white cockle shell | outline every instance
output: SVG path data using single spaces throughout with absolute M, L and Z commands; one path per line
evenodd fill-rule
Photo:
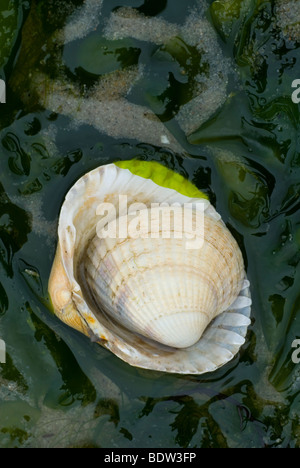
M 237 353 L 244 342 L 250 319 L 251 300 L 241 252 L 235 240 L 209 201 L 203 198 L 191 198 L 171 189 L 159 186 L 150 179 L 143 178 L 113 164 L 98 168 L 86 174 L 71 188 L 62 206 L 59 222 L 57 251 L 49 283 L 49 290 L 55 312 L 61 320 L 93 339 L 133 366 L 174 373 L 197 374 L 213 371 L 231 360 Z M 163 236 L 164 229 L 158 216 L 156 220 L 157 236 L 153 236 L 153 225 L 147 221 L 156 209 L 164 217 L 174 214 L 174 222 L 169 236 Z M 107 232 L 114 228 L 123 233 L 139 212 L 138 235 L 108 236 Z M 189 227 L 184 226 L 184 236 L 176 235 L 182 230 L 181 217 L 176 215 L 182 212 L 182 206 L 189 206 L 193 213 L 193 220 Z M 131 212 L 127 209 L 135 203 L 143 204 Z M 126 203 L 120 203 L 120 195 L 126 196 Z M 191 234 L 197 232 L 193 240 Z M 109 211 L 111 205 L 115 208 Z

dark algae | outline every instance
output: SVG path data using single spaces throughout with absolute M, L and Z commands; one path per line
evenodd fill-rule
M 297 347 L 300 343 L 300 114 L 293 82 L 300 79 L 300 1 L 294 0 L 152 0 L 0 0 L 0 78 L 6 82 L 6 104 L 0 104 L 0 338 L 6 345 L 6 362 L 0 364 L 0 447 L 207 448 L 300 448 L 300 362 Z M 252 295 L 252 321 L 244 346 L 233 360 L 215 372 L 201 376 L 178 376 L 132 368 L 103 348 L 60 322 L 53 314 L 47 286 L 57 242 L 57 222 L 61 205 L 68 190 L 82 175 L 100 165 L 133 159 L 156 161 L 186 177 L 207 195 L 238 242 L 244 257 Z

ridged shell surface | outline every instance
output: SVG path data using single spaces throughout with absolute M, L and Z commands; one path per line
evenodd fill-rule
M 214 318 L 229 307 L 237 297 L 244 279 L 243 260 L 235 241 L 229 232 L 221 222 L 205 216 L 201 243 L 197 249 L 187 249 L 187 235 L 176 239 L 175 232 L 179 235 L 181 226 L 173 226 L 169 238 L 153 238 L 150 223 L 145 222 L 149 217 L 143 217 L 145 226 L 139 226 L 145 237 L 121 239 L 101 238 L 95 236 L 88 248 L 85 263 L 85 276 L 95 303 L 100 304 L 111 317 L 129 329 L 165 345 L 177 348 L 186 348 L 198 342 L 207 326 Z M 200 225 L 202 213 L 195 213 L 195 226 L 198 216 Z M 127 224 L 128 220 L 124 217 L 123 222 Z M 161 215 L 166 216 L 168 209 Z
M 62 207 L 58 229 L 59 241 L 56 256 L 49 283 L 49 290 L 55 312 L 60 319 L 104 346 L 129 364 L 140 367 L 175 373 L 196 374 L 213 371 L 233 358 L 245 340 L 250 314 L 251 301 L 248 282 L 245 276 L 242 255 L 235 240 L 210 203 L 204 199 L 192 199 L 173 190 L 156 185 L 152 180 L 134 175 L 129 171 L 111 164 L 96 169 L 85 175 L 71 188 Z M 153 238 L 146 235 L 136 238 L 101 238 L 98 233 L 113 222 L 114 216 L 99 219 L 98 206 L 104 202 L 115 205 L 119 224 L 128 223 L 127 209 L 118 203 L 120 194 L 127 194 L 128 204 L 136 202 L 143 203 L 149 211 L 152 203 L 176 203 L 182 206 L 186 203 L 201 207 L 195 218 L 204 216 L 204 229 L 197 234 L 202 246 L 197 249 L 186 249 L 186 238 L 176 238 L 176 224 L 170 238 Z M 145 235 L 149 226 L 140 226 Z

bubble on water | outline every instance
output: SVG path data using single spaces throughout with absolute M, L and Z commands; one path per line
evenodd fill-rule
M 59 34 L 57 38 L 66 44 L 76 39 L 80 39 L 84 37 L 91 32 L 97 28 L 100 22 L 101 12 L 103 4 L 103 0 L 85 0 L 84 5 L 76 10 L 70 17 L 69 21 L 64 28 Z
M 300 40 L 300 4 L 299 0 L 276 0 L 275 8 L 277 24 L 280 28 L 286 37 L 291 40 Z

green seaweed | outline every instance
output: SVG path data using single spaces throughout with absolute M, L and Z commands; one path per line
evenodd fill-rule
M 188 45 L 181 37 L 174 37 L 165 44 L 158 48 L 152 56 L 152 72 L 148 79 L 148 83 L 143 82 L 142 85 L 145 89 L 147 93 L 147 100 L 153 110 L 159 117 L 163 121 L 170 121 L 179 111 L 181 106 L 185 104 L 200 94 L 203 87 L 200 83 L 200 76 L 204 77 L 209 75 L 209 62 L 203 58 L 203 54 L 199 51 L 197 47 Z M 160 70 L 164 70 L 168 66 L 169 71 L 167 83 L 160 83 L 158 88 L 158 84 L 154 77 Z
M 79 0 L 65 0 L 61 1 L 57 0 L 52 1 L 46 0 L 39 2 L 36 0 L 32 0 L 30 4 L 30 10 L 27 18 L 22 28 L 20 52 L 14 65 L 12 74 L 9 81 L 10 86 L 18 97 L 22 99 L 22 102 L 32 109 L 39 108 L 39 101 L 36 88 L 39 83 L 35 78 L 35 74 L 45 72 L 49 72 L 51 75 L 59 73 L 59 58 L 61 57 L 63 45 L 59 41 L 54 34 L 57 29 L 63 26 L 68 16 L 81 1 Z
M 105 39 L 95 32 L 83 41 L 74 41 L 64 47 L 64 61 L 67 67 L 75 74 L 80 77 L 84 77 L 86 81 L 88 76 L 95 77 L 131 66 L 137 64 L 140 56 L 141 50 L 135 46 L 134 41 L 127 39 L 128 40 L 110 41 Z
M 3 286 L 0 281 L 0 316 L 5 314 L 9 306 L 9 300 L 5 290 Z
M 225 153 L 221 154 L 217 161 L 218 170 L 226 186 L 225 192 L 227 192 L 228 206 L 230 212 L 232 216 L 247 227 L 258 228 L 262 223 L 268 212 L 269 203 L 269 199 L 268 195 L 269 189 L 263 178 L 242 161 L 233 155 L 229 156 Z
M 134 174 L 144 178 L 153 180 L 158 185 L 175 190 L 176 190 L 182 194 L 194 198 L 207 198 L 207 196 L 188 180 L 181 175 L 154 161 L 150 162 L 134 160 L 122 161 L 114 163 L 119 167 L 130 170 Z
M 242 38 L 242 34 L 241 30 L 244 26 L 247 16 L 252 9 L 255 4 L 255 0 L 214 0 L 210 7 L 210 11 L 212 18 L 213 23 L 216 28 L 223 39 L 223 40 L 228 41 L 234 36 L 239 33 Z
M 0 25 L 1 23 L 0 32 L 0 69 L 6 64 L 10 56 L 12 49 L 17 37 L 18 33 L 18 27 L 21 14 L 19 5 L 17 0 L 2 0 L 0 8 Z
M 0 261 L 8 276 L 13 276 L 13 268 L 12 263 L 14 254 L 21 249 L 23 245 L 27 242 L 28 235 L 31 231 L 31 220 L 30 216 L 27 212 L 11 202 L 4 189 L 3 185 L 0 182 Z

